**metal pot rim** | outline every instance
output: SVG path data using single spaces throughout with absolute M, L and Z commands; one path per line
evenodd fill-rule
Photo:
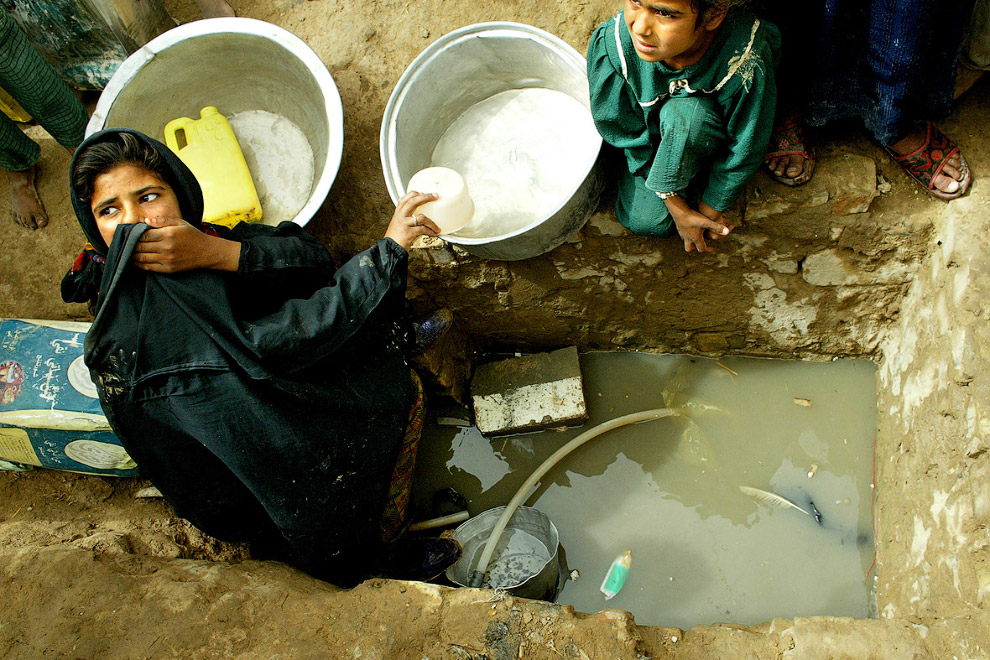
M 379 145 L 385 183 L 393 203 L 397 203 L 404 192 L 399 190 L 396 183 L 400 178 L 391 155 L 395 146 L 395 108 L 404 101 L 410 83 L 438 55 L 457 43 L 474 38 L 486 38 L 504 36 L 516 38 L 526 37 L 548 44 L 576 69 L 584 73 L 586 69 L 586 59 L 566 42 L 552 33 L 530 25 L 513 22 L 497 21 L 469 25 L 453 31 L 441 37 L 427 47 L 413 60 L 400 77 L 385 107 Z M 440 237 L 449 243 L 463 245 L 485 245 L 506 240 L 527 233 L 560 211 L 585 183 L 583 179 L 574 183 L 573 187 L 557 208 L 546 216 L 514 231 L 496 236 L 477 238 L 445 234 Z M 601 143 L 599 136 L 598 148 L 588 159 L 586 171 L 591 171 L 597 161 Z
M 512 519 L 518 514 L 536 516 L 546 521 L 551 537 L 549 543 L 544 543 L 543 539 L 537 539 L 546 546 L 550 557 L 538 572 L 534 573 L 518 584 L 504 588 L 511 591 L 529 583 L 541 575 L 548 565 L 559 563 L 558 546 L 560 541 L 559 532 L 556 526 L 546 513 L 534 507 L 520 505 L 515 510 L 506 529 L 512 528 Z M 483 524 L 490 528 L 494 527 L 506 506 L 500 505 L 481 512 L 460 524 L 452 533 L 452 538 L 458 539 L 458 534 L 462 535 L 468 530 Z M 452 582 L 460 586 L 469 586 L 461 582 L 456 575 L 455 567 L 463 558 L 446 570 L 446 577 Z
M 323 95 L 329 130 L 326 158 L 320 177 L 314 184 L 309 199 L 292 221 L 304 226 L 322 206 L 339 171 L 343 149 L 343 110 L 339 91 L 327 67 L 311 47 L 291 32 L 268 22 L 244 17 L 226 17 L 199 20 L 177 26 L 156 37 L 130 55 L 113 75 L 98 99 L 97 105 L 87 125 L 86 132 L 88 136 L 104 128 L 109 114 L 119 94 L 157 54 L 189 39 L 214 34 L 236 34 L 266 38 L 280 46 L 297 58 L 314 78 Z

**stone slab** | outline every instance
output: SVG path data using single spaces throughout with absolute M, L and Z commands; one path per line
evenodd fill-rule
M 876 162 L 871 158 L 853 153 L 845 153 L 826 159 L 820 159 L 815 175 L 806 185 L 792 188 L 775 183 L 764 173 L 755 178 L 747 199 L 746 218 L 749 222 L 791 214 L 821 211 L 836 216 L 844 216 L 868 211 L 873 200 L 878 196 Z
M 477 427 L 486 436 L 535 431 L 565 425 L 578 425 L 588 419 L 577 347 L 570 347 L 551 352 L 535 354 L 484 364 L 478 367 L 471 384 L 471 393 Z

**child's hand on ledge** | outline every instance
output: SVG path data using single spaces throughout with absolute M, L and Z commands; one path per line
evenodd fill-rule
M 698 210 L 691 209 L 684 197 L 674 196 L 665 200 L 665 204 L 670 212 L 678 232 L 684 243 L 685 251 L 711 252 L 714 248 L 707 244 L 706 239 L 714 241 L 727 235 L 732 231 L 733 227 L 724 223 L 724 218 L 722 213 L 701 202 Z

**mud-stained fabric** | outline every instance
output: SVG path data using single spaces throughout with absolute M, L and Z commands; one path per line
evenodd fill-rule
M 396 242 L 386 238 L 333 271 L 325 250 L 321 261 L 298 236 L 278 236 L 278 230 L 255 224 L 252 230 L 269 239 L 242 243 L 242 257 L 255 266 L 250 274 L 195 270 L 165 276 L 131 267 L 130 256 L 146 225 L 119 225 L 107 254 L 94 323 L 86 337 L 85 356 L 110 424 L 142 471 L 163 493 L 179 514 L 218 539 L 258 542 L 309 573 L 346 587 L 371 574 L 383 548 L 378 530 L 414 393 L 405 357 L 409 334 L 399 322 L 404 302 L 407 254 Z M 202 210 L 192 174 L 159 143 L 137 134 L 167 159 L 174 172 L 168 177 L 184 213 Z M 72 199 L 88 236 L 96 224 L 84 200 Z M 105 133 L 93 136 L 82 146 L 104 138 Z
M 779 35 L 776 27 L 744 11 L 728 16 L 700 62 L 676 71 L 661 62 L 653 63 L 639 59 L 625 21 L 623 12 L 595 30 L 587 53 L 592 115 L 605 142 L 622 150 L 629 174 L 644 180 L 646 189 L 656 192 L 684 192 L 683 177 L 675 172 L 679 155 L 684 153 L 686 136 L 694 130 L 694 139 L 706 141 L 718 135 L 718 143 L 705 151 L 705 166 L 694 171 L 692 179 L 700 179 L 701 199 L 714 209 L 724 211 L 735 202 L 762 161 L 772 128 L 776 102 L 775 73 L 779 48 Z M 662 111 L 672 99 L 705 99 L 704 105 L 693 106 L 694 118 L 680 130 L 671 130 L 673 122 L 687 116 L 688 108 L 682 108 L 672 117 L 662 117 Z
M 9 94 L 54 138 L 63 146 L 75 148 L 83 139 L 88 116 L 84 108 L 73 93 L 30 43 L 5 10 L 0 7 L 0 86 Z M 0 169 L 23 171 L 36 164 L 41 150 L 6 114 L 0 113 Z
M 976 0 L 971 21 L 964 43 L 962 63 L 969 68 L 984 70 L 990 70 L 990 0 Z
M 764 14 L 781 26 L 785 54 L 780 86 L 790 90 L 806 122 L 815 127 L 840 119 L 861 119 L 879 142 L 887 147 L 905 136 L 913 120 L 937 120 L 951 113 L 956 67 L 964 32 L 972 16 L 974 0 L 764 0 Z

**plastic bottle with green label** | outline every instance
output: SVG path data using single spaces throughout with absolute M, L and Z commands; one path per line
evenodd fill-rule
M 605 599 L 609 600 L 617 595 L 623 587 L 627 578 L 629 570 L 631 566 L 631 551 L 627 550 L 625 554 L 615 559 L 609 569 L 600 587 L 600 591 L 605 595 Z

